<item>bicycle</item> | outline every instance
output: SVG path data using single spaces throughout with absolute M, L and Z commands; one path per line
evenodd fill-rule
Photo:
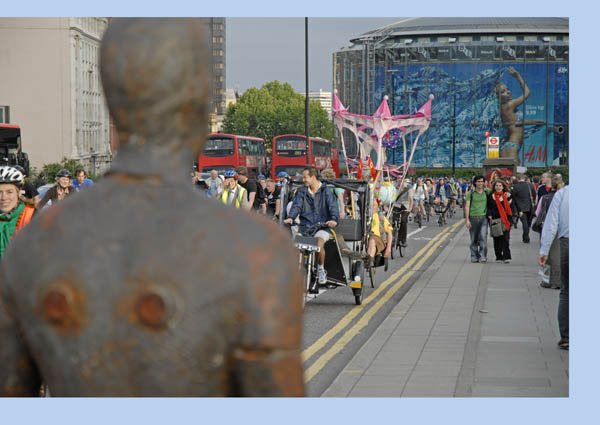
M 445 206 L 441 203 L 435 205 L 435 211 L 438 216 L 438 224 L 441 228 L 445 223 L 445 219 L 443 217 L 444 213 L 448 210 L 448 205 Z

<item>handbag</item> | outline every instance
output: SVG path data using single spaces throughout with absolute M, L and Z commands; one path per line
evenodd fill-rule
M 504 224 L 500 218 L 496 218 L 491 220 L 491 236 L 493 237 L 497 237 L 502 236 L 505 230 L 505 228 Z

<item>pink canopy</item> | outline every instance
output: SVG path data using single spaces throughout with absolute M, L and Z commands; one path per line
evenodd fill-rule
M 374 148 L 377 152 L 377 160 L 376 169 L 386 171 L 400 178 L 402 182 L 412 161 L 419 138 L 428 128 L 431 120 L 431 105 L 434 95 L 429 95 L 429 100 L 413 115 L 398 115 L 392 116 L 387 101 L 388 97 L 386 95 L 372 117 L 370 116 L 350 113 L 337 96 L 337 91 L 335 89 L 332 110 L 332 115 L 335 123 L 340 133 L 344 157 L 348 165 L 352 167 L 354 161 L 348 161 L 346 153 L 342 130 L 345 128 L 351 131 L 355 136 L 360 157 L 362 158 Z M 398 129 L 401 133 L 404 150 L 404 163 L 399 166 L 384 164 L 382 141 L 383 136 L 393 129 Z M 405 136 L 413 132 L 418 132 L 412 146 L 408 149 Z M 366 129 L 372 129 L 371 134 L 365 133 Z M 410 154 L 407 159 L 407 154 L 410 149 Z

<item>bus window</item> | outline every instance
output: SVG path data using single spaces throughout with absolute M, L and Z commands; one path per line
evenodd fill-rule
M 232 156 L 234 152 L 234 140 L 230 138 L 210 138 L 205 141 L 203 146 L 202 155 L 209 157 L 221 157 Z

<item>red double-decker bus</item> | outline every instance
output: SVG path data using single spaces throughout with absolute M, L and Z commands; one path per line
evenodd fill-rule
M 253 177 L 267 172 L 267 164 L 265 148 L 263 139 L 249 136 L 242 136 L 219 133 L 214 133 L 208 135 L 198 158 L 198 171 L 203 172 L 208 172 L 213 169 L 221 173 L 229 169 L 233 169 L 239 166 L 245 166 L 248 170 L 249 176 Z
M 293 134 L 276 136 L 273 140 L 273 153 L 271 167 L 271 173 L 273 180 L 282 171 L 286 172 L 291 176 L 301 176 L 303 170 L 307 165 L 307 156 L 306 136 Z M 333 168 L 331 144 L 327 139 L 309 137 L 309 165 L 316 167 L 319 171 L 327 168 Z M 337 169 L 336 176 L 339 176 Z

